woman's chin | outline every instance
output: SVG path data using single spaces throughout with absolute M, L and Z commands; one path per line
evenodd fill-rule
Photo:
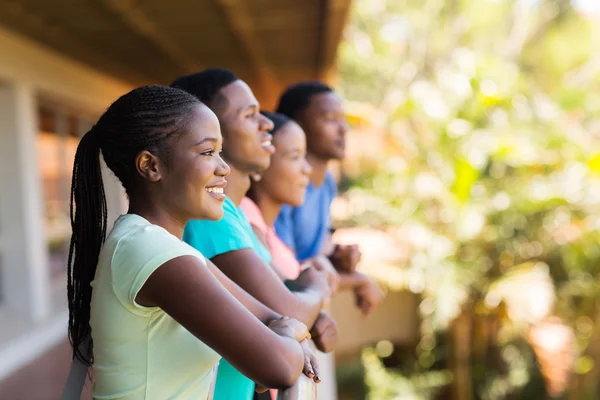
M 204 220 L 217 221 L 223 218 L 224 212 L 221 206 L 217 211 L 217 209 L 213 210 L 208 210 L 200 216 L 195 219 Z

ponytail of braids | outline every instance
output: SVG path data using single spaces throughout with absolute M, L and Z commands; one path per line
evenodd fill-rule
M 70 216 L 72 231 L 68 261 L 69 334 L 69 339 L 73 348 L 73 356 L 90 366 L 93 360 L 92 352 L 91 329 L 89 324 L 90 316 L 90 308 L 92 289 L 90 285 L 94 278 L 100 250 L 105 238 L 107 226 L 107 208 L 100 161 L 100 148 L 97 131 L 93 128 L 84 135 L 77 148 L 74 163 L 70 201 Z

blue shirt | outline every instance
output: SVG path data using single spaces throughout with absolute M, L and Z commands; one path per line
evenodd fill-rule
M 330 206 L 337 193 L 337 186 L 333 175 L 328 171 L 324 181 L 319 187 L 315 187 L 312 183 L 308 186 L 304 202 L 300 207 L 293 207 L 284 204 L 275 223 L 275 229 L 277 234 L 288 246 L 294 250 L 297 258 L 301 262 L 309 259 L 321 253 L 325 241 L 329 234 L 331 226 Z
M 268 250 L 262 244 L 252 229 L 251 225 L 244 213 L 227 197 L 223 205 L 224 215 L 220 221 L 198 220 L 189 221 L 184 230 L 183 240 L 202 253 L 205 257 L 210 259 L 218 255 L 241 249 L 252 248 L 267 264 L 271 264 L 271 256 Z M 213 400 L 225 400 L 232 399 L 249 400 L 253 398 L 255 384 L 229 364 L 226 360 L 222 360 L 219 365 Z

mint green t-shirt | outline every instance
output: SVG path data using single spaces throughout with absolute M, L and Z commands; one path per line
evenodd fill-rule
M 91 317 L 90 321 L 94 346 L 94 367 L 95 381 L 92 395 L 96 399 L 155 400 L 174 399 L 207 399 L 213 382 L 214 370 L 221 357 L 158 307 L 145 307 L 138 304 L 135 299 L 139 291 L 152 273 L 167 261 L 182 256 L 195 256 L 207 267 L 203 255 L 162 228 L 137 215 L 128 214 L 119 217 L 101 249 L 95 277 L 92 283 Z
M 227 197 L 223 205 L 224 215 L 220 221 L 196 220 L 191 221 L 185 226 L 183 240 L 199 251 L 206 257 L 210 259 L 218 255 L 237 250 L 250 248 L 255 250 L 258 254 L 267 264 L 271 264 L 271 255 L 255 234 L 247 218 L 241 209 L 237 206 Z M 222 360 L 219 365 L 214 395 L 214 400 L 251 400 L 254 392 L 254 383 L 238 371 L 225 360 Z

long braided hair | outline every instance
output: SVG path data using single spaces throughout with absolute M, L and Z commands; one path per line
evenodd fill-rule
M 197 98 L 179 89 L 161 86 L 146 86 L 135 89 L 121 97 L 110 106 L 91 130 L 84 135 L 77 148 L 73 169 L 70 204 L 70 214 L 72 233 L 69 252 L 68 265 L 69 337 L 74 356 L 89 366 L 93 361 L 93 347 L 90 324 L 91 283 L 95 276 L 100 250 L 105 239 L 107 227 L 107 206 L 101 171 L 100 152 L 108 167 L 120 181 L 129 196 L 139 180 L 134 163 L 137 156 L 141 151 L 147 150 L 160 157 L 168 166 L 169 160 L 168 138 L 186 133 L 194 107 L 201 104 Z

